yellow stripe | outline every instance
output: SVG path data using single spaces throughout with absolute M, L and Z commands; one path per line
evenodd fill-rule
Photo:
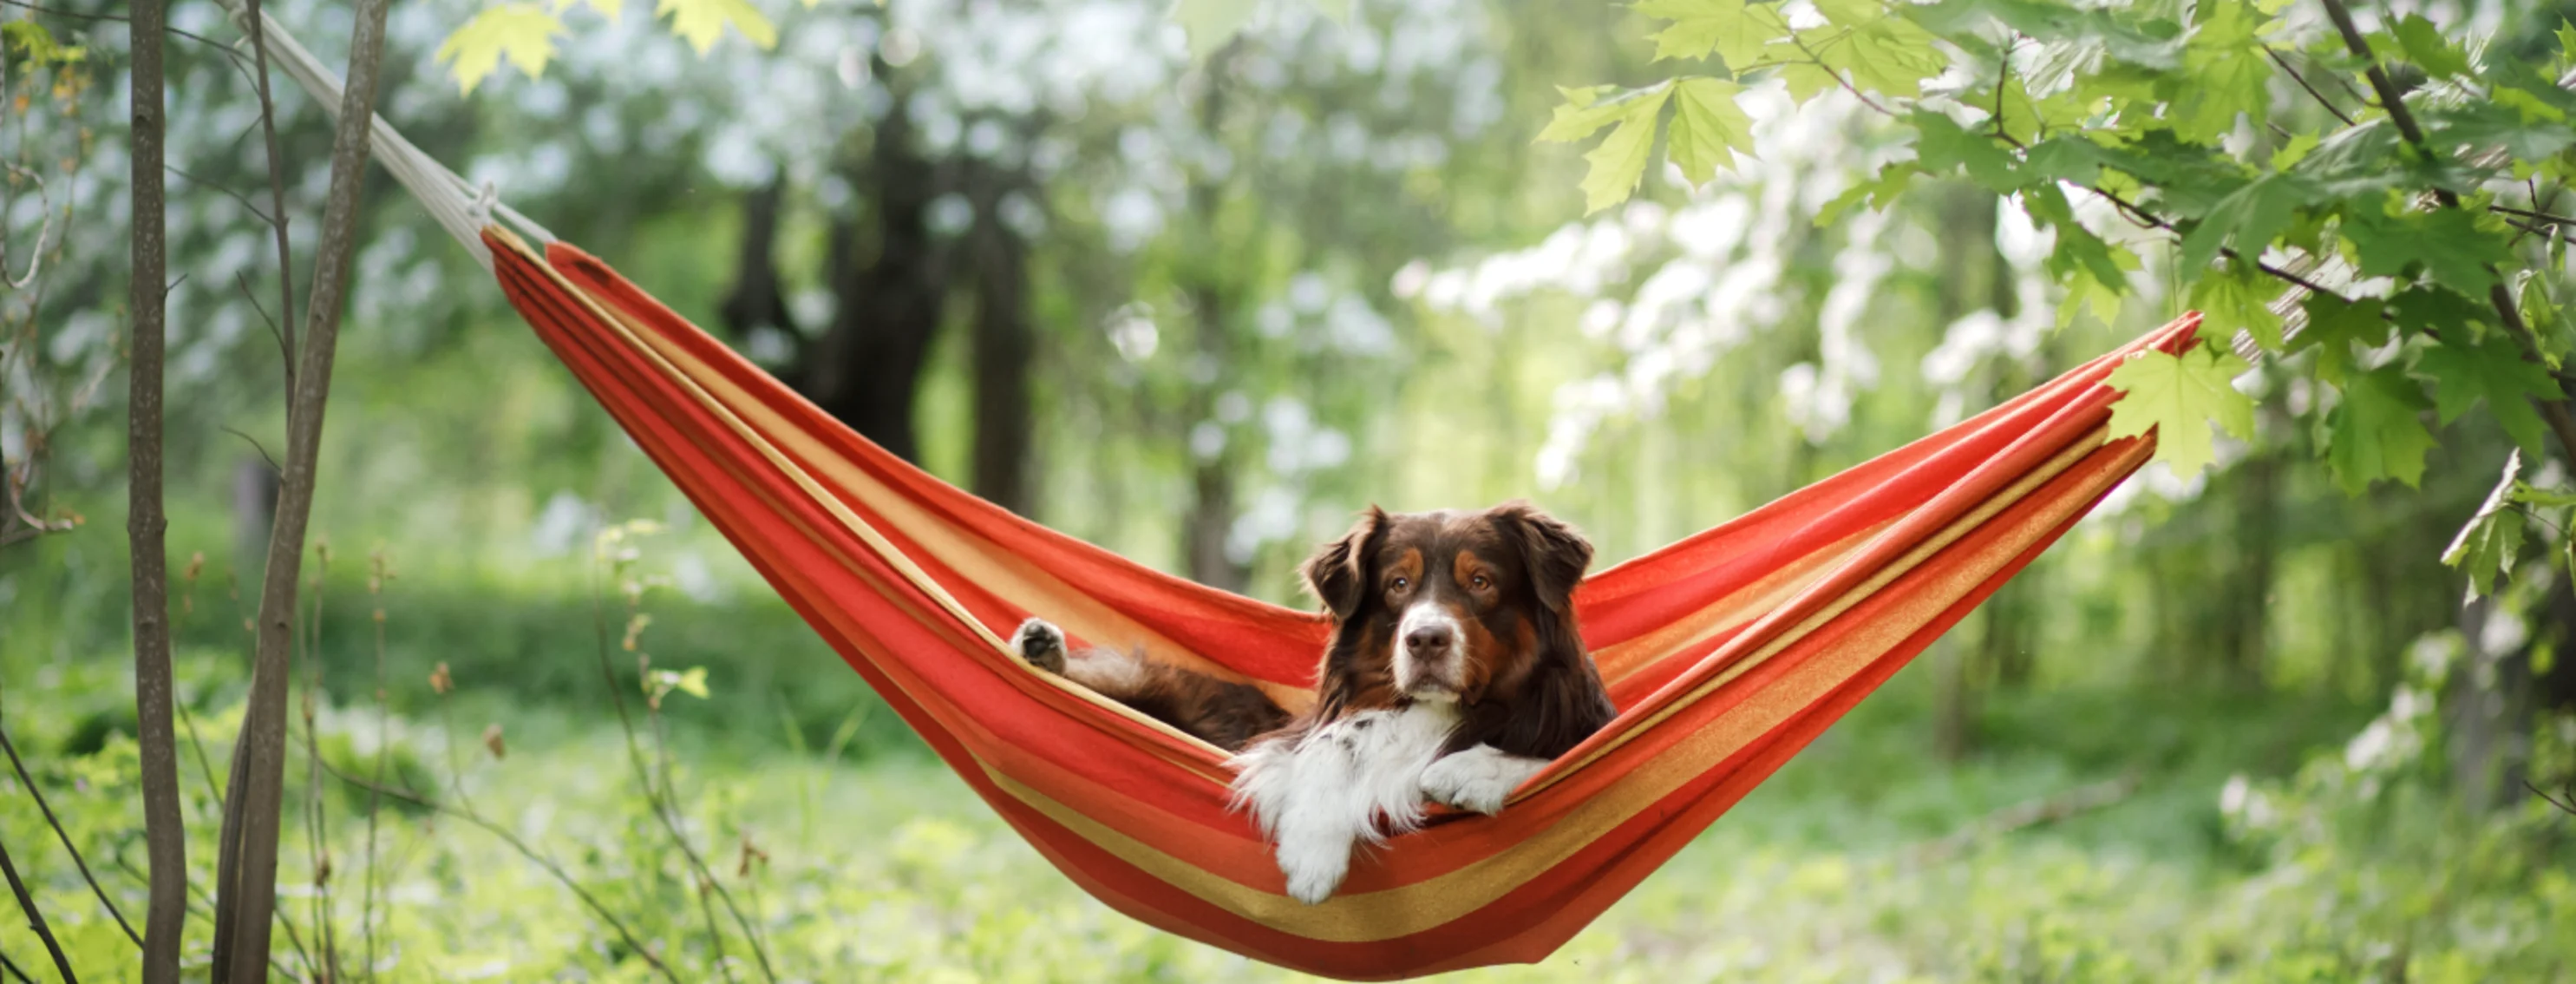
M 1214 745 L 1060 677 L 1034 669 L 1012 655 L 1009 646 L 875 528 L 846 507 L 730 409 L 713 398 L 696 380 L 677 368 L 624 317 L 569 281 L 506 229 L 486 228 L 553 282 L 562 291 L 582 304 L 600 323 L 618 333 L 636 352 L 646 356 L 668 377 L 806 493 L 916 587 L 987 644 L 989 654 L 999 662 L 1114 713 L 1198 747 L 1207 756 L 1221 759 L 1226 754 Z M 1194 767 L 1190 770 L 1221 787 L 1225 782 Z

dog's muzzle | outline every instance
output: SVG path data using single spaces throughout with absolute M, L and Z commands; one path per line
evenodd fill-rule
M 1456 701 L 1463 686 L 1464 638 L 1457 620 L 1438 605 L 1425 603 L 1409 608 L 1397 626 L 1394 665 L 1395 681 L 1400 692 L 1415 700 Z

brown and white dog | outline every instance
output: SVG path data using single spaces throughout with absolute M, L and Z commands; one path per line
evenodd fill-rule
M 1292 719 L 1250 686 L 1146 661 L 1136 654 L 1099 650 L 1068 663 L 1060 631 L 1034 618 L 1017 636 L 1024 658 L 1239 754 L 1232 758 L 1234 803 L 1250 812 L 1272 843 L 1291 895 L 1312 904 L 1331 896 L 1347 872 L 1351 850 L 1421 824 L 1424 800 L 1492 814 L 1524 780 L 1606 724 L 1616 713 L 1578 634 L 1571 596 L 1590 562 L 1591 546 L 1571 528 L 1522 502 L 1482 511 L 1391 515 L 1372 507 L 1352 531 L 1308 560 L 1300 572 L 1334 623 L 1313 709 Z

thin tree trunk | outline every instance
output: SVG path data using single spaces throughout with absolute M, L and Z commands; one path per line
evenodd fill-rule
M 1028 477 L 1034 426 L 1030 371 L 1036 345 L 1028 308 L 1028 244 L 998 213 L 1008 193 L 1026 185 L 1018 174 L 990 164 L 980 164 L 970 182 L 977 216 L 970 237 L 975 297 L 973 329 L 974 434 L 971 486 L 975 494 L 1024 516 L 1031 515 L 1035 494 Z
M 718 321 L 738 344 L 763 327 L 785 333 L 794 345 L 802 345 L 803 335 L 787 307 L 775 260 L 775 244 L 785 197 L 785 181 L 781 177 L 743 197 L 743 238 L 737 255 L 735 283 L 718 307 Z
M 806 394 L 827 412 L 898 456 L 919 460 L 914 409 L 931 342 L 942 319 L 947 285 L 944 253 L 928 226 L 929 205 L 943 190 L 939 165 L 916 149 L 906 100 L 900 92 L 876 130 L 864 178 L 872 185 L 877 234 L 875 255 L 863 268 L 852 261 L 860 247 L 855 228 L 835 227 L 835 253 L 844 258 L 832 272 L 838 307 L 830 330 L 812 347 L 803 369 Z M 879 62 L 880 78 L 890 77 L 893 69 Z
M 166 12 L 162 0 L 142 0 L 132 7 L 131 116 L 130 145 L 132 208 L 130 307 L 132 315 L 129 440 L 129 534 L 138 740 L 149 875 L 149 895 L 142 958 L 143 980 L 149 984 L 176 983 L 186 909 L 187 866 L 177 773 L 163 496 L 163 373 L 166 333 L 164 151 L 164 27 Z
M 299 366 L 294 375 L 280 497 L 263 580 L 251 690 L 236 759 L 219 874 L 214 981 L 247 983 L 264 980 L 268 969 L 280 827 L 288 687 L 300 565 L 316 478 L 317 456 L 347 279 L 354 253 L 360 193 L 367 175 L 370 129 L 381 60 L 388 0 L 358 0 L 345 88 L 334 137 L 329 184 Z
M 1188 405 L 1186 441 L 1191 447 L 1193 499 L 1184 529 L 1184 553 L 1193 581 L 1238 593 L 1249 585 L 1249 566 L 1229 556 L 1225 546 L 1237 512 L 1234 462 L 1240 455 L 1231 434 L 1213 454 L 1200 453 L 1195 431 L 1200 427 L 1224 427 L 1215 417 L 1216 397 L 1231 380 L 1233 296 L 1220 281 L 1222 274 L 1210 265 L 1218 251 L 1217 213 L 1222 203 L 1222 186 L 1208 175 L 1195 173 L 1188 190 L 1190 214 L 1200 244 L 1187 291 L 1196 323 L 1197 358 L 1206 369 L 1204 378 L 1194 378 Z M 1231 42 L 1208 59 L 1202 69 L 1199 123 L 1203 138 L 1217 140 L 1225 114 L 1224 81 L 1240 41 Z

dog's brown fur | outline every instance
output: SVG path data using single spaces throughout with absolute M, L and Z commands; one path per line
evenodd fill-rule
M 1592 547 L 1576 531 L 1526 503 L 1514 502 L 1483 511 L 1389 514 L 1373 506 L 1350 532 L 1303 563 L 1300 573 L 1333 621 L 1333 635 L 1319 667 L 1319 699 L 1307 714 L 1293 718 L 1254 686 L 1148 660 L 1140 653 L 1098 648 L 1069 658 L 1061 631 L 1035 618 L 1022 625 L 1017 640 L 1024 659 L 1232 752 L 1273 731 L 1293 735 L 1358 711 L 1399 707 L 1412 700 L 1405 685 L 1431 686 L 1460 704 L 1460 724 L 1445 747 L 1452 752 L 1484 744 L 1514 755 L 1553 760 L 1615 716 L 1597 671 L 1582 646 L 1571 597 L 1591 559 Z M 1443 608 L 1462 630 L 1464 646 L 1458 665 L 1438 668 L 1439 681 L 1398 681 L 1395 632 L 1405 608 L 1427 599 Z

